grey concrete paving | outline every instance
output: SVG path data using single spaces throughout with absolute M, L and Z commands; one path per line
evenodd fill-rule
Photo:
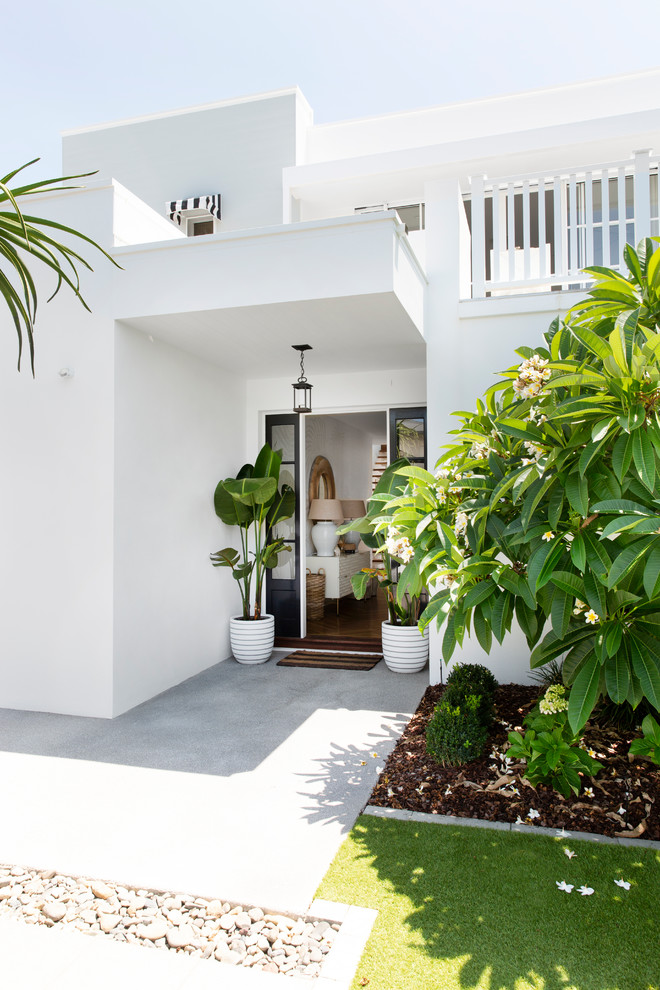
M 273 658 L 268 664 L 249 668 L 228 660 L 112 721 L 9 711 L 0 712 L 0 777 L 5 798 L 0 834 L 0 860 L 156 888 L 189 892 L 284 911 L 305 912 L 335 851 L 365 804 L 383 762 L 424 690 L 428 675 L 394 675 L 382 663 L 369 672 L 335 671 L 277 667 Z

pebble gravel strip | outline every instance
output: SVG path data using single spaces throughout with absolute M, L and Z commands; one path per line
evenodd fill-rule
M 186 894 L 162 893 L 93 880 L 15 866 L 0 866 L 0 916 L 19 916 L 27 923 L 71 929 L 92 935 L 103 935 L 116 940 L 183 953 L 236 966 L 251 967 L 268 972 L 313 977 L 321 976 L 321 966 L 340 928 L 340 924 L 264 912 L 261 908 L 232 905 L 217 899 L 198 898 Z

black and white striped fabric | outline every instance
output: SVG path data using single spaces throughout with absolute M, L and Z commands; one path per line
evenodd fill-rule
M 167 204 L 167 210 L 169 215 L 169 219 L 176 222 L 180 225 L 182 220 L 182 212 L 195 209 L 204 209 L 217 219 L 221 220 L 221 198 L 220 194 L 196 197 L 186 199 L 179 201 L 172 201 Z

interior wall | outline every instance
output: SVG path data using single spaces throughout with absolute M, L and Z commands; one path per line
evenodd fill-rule
M 307 490 L 312 465 L 317 456 L 325 456 L 332 467 L 335 480 L 337 499 L 361 499 L 366 501 L 371 492 L 372 446 L 374 439 L 370 431 L 362 430 L 348 423 L 340 416 L 311 416 L 306 417 L 305 449 L 306 457 L 306 470 L 305 485 Z M 315 551 L 311 538 L 312 522 L 307 522 L 307 554 L 311 556 Z M 383 426 L 381 442 L 386 442 L 386 416 L 382 413 Z M 309 510 L 309 498 L 306 505 Z
M 228 617 L 240 611 L 239 593 L 229 570 L 212 568 L 208 554 L 224 547 L 236 545 L 237 532 L 223 525 L 213 511 L 213 493 L 220 478 L 234 476 L 245 458 L 242 423 L 245 412 L 245 382 L 174 347 L 118 323 L 116 331 L 116 407 L 114 711 L 116 715 L 229 656 Z

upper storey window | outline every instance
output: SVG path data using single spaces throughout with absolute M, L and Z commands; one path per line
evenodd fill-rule
M 423 230 L 425 229 L 425 203 L 406 204 L 383 203 L 374 205 L 366 206 L 355 208 L 356 213 L 376 212 L 391 209 L 395 209 L 401 221 L 405 225 L 407 233 Z
M 187 236 L 192 237 L 212 234 L 218 230 L 221 217 L 221 198 L 219 194 L 205 196 L 193 197 L 178 201 L 171 201 L 166 206 L 169 219 L 178 224 L 185 232 Z

